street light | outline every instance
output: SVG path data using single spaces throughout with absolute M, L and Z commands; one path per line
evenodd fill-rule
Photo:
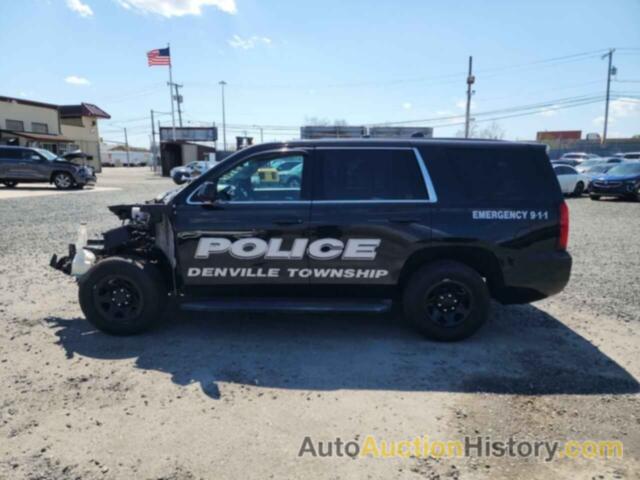
M 221 87 L 222 103 L 222 115 L 223 137 L 223 150 L 225 151 L 227 150 L 226 135 L 226 129 L 225 106 L 225 87 L 227 83 L 223 80 L 218 83 Z

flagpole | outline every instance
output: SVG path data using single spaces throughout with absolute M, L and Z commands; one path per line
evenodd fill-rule
M 168 85 L 169 85 L 171 105 L 172 125 L 172 136 L 174 143 L 176 139 L 175 122 L 175 113 L 174 104 L 173 91 L 172 68 L 172 62 L 170 49 L 170 45 L 168 42 L 167 47 L 169 50 L 169 81 Z

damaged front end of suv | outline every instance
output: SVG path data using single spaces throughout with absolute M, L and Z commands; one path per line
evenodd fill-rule
M 136 334 L 145 331 L 162 317 L 165 305 L 171 293 L 175 294 L 174 268 L 175 264 L 173 237 L 170 219 L 172 208 L 169 204 L 158 202 L 154 203 L 110 206 L 110 210 L 124 222 L 121 226 L 104 232 L 101 239 L 87 239 L 86 226 L 81 224 L 76 243 L 70 244 L 68 254 L 59 258 L 55 253 L 50 260 L 50 266 L 77 279 L 79 287 L 79 304 L 87 320 L 102 331 L 118 335 Z
M 101 239 L 87 239 L 86 226 L 81 224 L 78 234 L 77 242 L 69 244 L 68 254 L 60 257 L 54 253 L 50 261 L 50 267 L 77 278 L 82 276 L 95 264 L 106 257 L 123 255 L 132 256 L 149 261 L 163 263 L 169 261 L 173 256 L 171 229 L 168 220 L 168 215 L 171 209 L 170 205 L 149 203 L 150 204 L 128 204 L 114 205 L 107 208 L 124 222 L 121 226 L 104 232 Z

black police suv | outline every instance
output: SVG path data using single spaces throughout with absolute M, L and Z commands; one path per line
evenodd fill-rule
M 623 198 L 633 200 L 640 201 L 640 161 L 630 161 L 628 162 L 620 163 L 603 174 L 596 177 L 591 181 L 589 195 L 592 200 L 599 200 L 602 196 Z
M 10 189 L 21 183 L 36 183 L 45 182 L 54 184 L 57 189 L 66 189 L 80 188 L 97 183 L 94 171 L 89 167 L 75 164 L 60 157 L 45 149 L 27 147 L 7 146 L 0 146 L 0 182 Z
M 105 233 L 102 239 L 70 246 L 69 256 L 52 258 L 51 266 L 78 277 L 80 305 L 88 320 L 102 331 L 115 334 L 140 333 L 158 322 L 169 298 L 187 311 L 264 311 L 385 312 L 395 303 L 400 304 L 406 318 L 432 340 L 458 340 L 473 334 L 488 318 L 491 297 L 503 303 L 527 303 L 561 292 L 570 278 L 571 258 L 567 251 L 569 213 L 543 145 L 493 141 L 361 139 L 261 144 L 239 151 L 192 182 L 145 204 L 110 206 L 110 210 L 126 223 Z M 278 176 L 277 166 L 284 161 L 301 163 L 301 181 L 293 184 Z

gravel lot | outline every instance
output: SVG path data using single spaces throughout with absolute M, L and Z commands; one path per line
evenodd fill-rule
M 640 203 L 569 199 L 572 221 L 570 248 L 575 260 L 572 282 L 563 294 L 530 306 L 495 306 L 490 323 L 471 339 L 457 344 L 429 343 L 391 318 L 355 316 L 176 316 L 151 334 L 129 338 L 108 337 L 92 329 L 81 316 L 74 281 L 47 267 L 52 252 L 63 253 L 83 220 L 95 234 L 117 225 L 118 219 L 107 211 L 106 205 L 146 200 L 171 187 L 170 181 L 155 177 L 145 168 L 104 170 L 98 185 L 120 189 L 73 194 L 53 193 L 0 199 L 0 315 L 6 326 L 0 333 L 0 478 L 86 479 L 305 478 L 426 478 L 430 479 L 523 478 L 638 478 L 640 474 L 640 406 L 638 400 L 640 369 Z M 544 440 L 623 440 L 624 460 L 553 460 L 475 457 L 451 460 L 297 457 L 305 436 L 320 441 L 363 439 L 369 433 L 386 440 L 404 440 L 427 434 L 431 439 L 456 440 L 465 435 Z

